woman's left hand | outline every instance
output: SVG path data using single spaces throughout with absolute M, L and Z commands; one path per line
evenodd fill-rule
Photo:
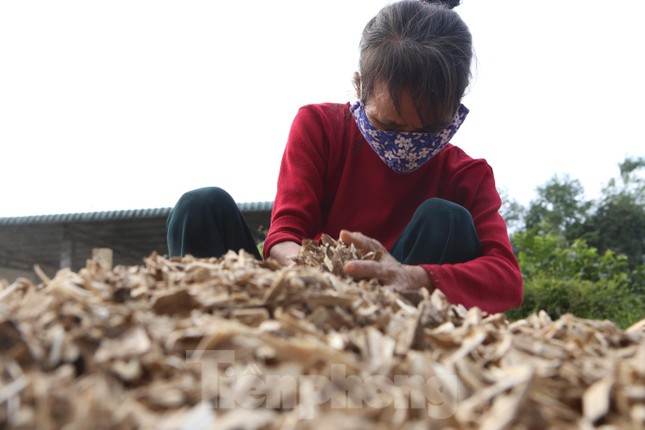
M 416 291 L 423 287 L 427 288 L 431 293 L 432 287 L 430 278 L 426 271 L 420 266 L 405 265 L 397 261 L 380 242 L 361 233 L 357 232 L 350 232 L 346 230 L 341 230 L 339 239 L 347 245 L 353 244 L 358 249 L 364 252 L 382 252 L 383 256 L 380 261 L 362 260 L 353 260 L 345 263 L 344 270 L 348 275 L 360 278 L 376 278 L 386 285 L 391 286 L 396 290 L 403 292 Z

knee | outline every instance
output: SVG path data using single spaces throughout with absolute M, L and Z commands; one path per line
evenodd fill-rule
M 418 215 L 424 218 L 429 217 L 429 219 L 436 219 L 439 217 L 445 217 L 457 221 L 457 225 L 463 222 L 472 223 L 472 216 L 466 208 L 456 203 L 440 198 L 430 198 L 422 203 L 417 210 Z
M 228 192 L 218 187 L 203 187 L 205 188 L 194 189 L 183 194 L 178 201 L 175 207 L 176 209 L 192 211 L 218 207 L 219 208 L 226 207 L 230 205 L 237 205 Z

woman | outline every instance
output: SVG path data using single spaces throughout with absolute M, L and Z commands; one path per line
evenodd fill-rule
M 490 166 L 482 159 L 473 159 L 449 142 L 469 112 L 460 102 L 469 83 L 472 52 L 471 35 L 466 25 L 452 9 L 458 2 L 428 2 L 405 0 L 384 7 L 365 27 L 360 46 L 360 70 L 354 77 L 358 100 L 351 104 L 324 103 L 302 107 L 294 118 L 282 161 L 270 227 L 264 245 L 264 258 L 270 257 L 285 265 L 291 263 L 304 238 L 319 238 L 323 232 L 366 251 L 384 250 L 382 261 L 350 261 L 345 266 L 346 273 L 359 277 L 377 278 L 400 291 L 439 288 L 452 303 L 479 307 L 489 312 L 500 312 L 519 305 L 522 298 L 522 277 L 510 244 L 505 223 L 499 213 L 501 202 Z M 219 188 L 205 188 L 187 193 L 178 203 L 169 219 L 168 228 L 169 251 L 171 255 L 218 256 L 230 249 L 243 248 L 258 255 L 247 227 L 232 198 Z

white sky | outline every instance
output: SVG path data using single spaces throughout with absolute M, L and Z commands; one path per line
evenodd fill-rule
M 387 2 L 382 0 L 274 1 L 59 0 L 55 1 L 3 0 L 0 9 L 0 217 L 172 206 L 184 191 L 213 184 L 227 189 L 238 202 L 269 201 L 274 197 L 280 160 L 291 121 L 300 105 L 319 102 L 345 102 L 353 99 L 351 78 L 357 63 L 357 48 L 363 25 Z M 645 13 L 644 0 L 613 2 L 594 0 L 464 0 L 457 9 L 472 30 L 478 63 L 470 91 L 464 102 L 472 112 L 453 141 L 473 157 L 485 157 L 494 169 L 498 187 L 524 205 L 535 197 L 535 190 L 557 173 L 580 180 L 591 199 L 610 178 L 618 175 L 618 164 L 627 156 L 645 156 L 643 129 Z

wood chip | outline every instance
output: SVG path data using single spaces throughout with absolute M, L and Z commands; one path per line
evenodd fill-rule
M 593 423 L 597 421 L 608 413 L 610 409 L 611 391 L 615 381 L 612 375 L 608 375 L 594 383 L 588 388 L 586 389 L 582 399 L 583 403 L 583 414 L 586 419 Z
M 477 309 L 450 304 L 440 291 L 399 294 L 370 279 L 352 279 L 341 270 L 350 259 L 381 259 L 379 254 L 364 254 L 325 235 L 320 242 L 304 241 L 294 266 L 282 268 L 273 261 L 259 261 L 244 252 L 230 252 L 220 258 L 167 258 L 153 253 L 139 266 L 113 266 L 97 255 L 80 271 L 61 270 L 51 279 L 41 272 L 39 285 L 25 279 L 0 283 L 0 428 L 15 429 L 31 428 L 180 429 L 184 428 L 331 429 L 388 429 L 617 428 L 645 428 L 645 319 L 624 331 L 609 321 L 585 320 L 569 314 L 553 321 L 543 310 L 512 324 L 501 314 L 489 315 Z

